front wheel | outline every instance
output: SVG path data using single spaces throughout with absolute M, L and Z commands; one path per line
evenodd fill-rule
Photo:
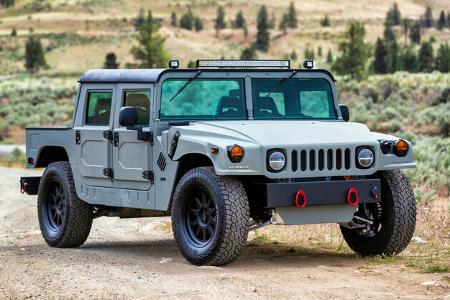
M 224 265 L 236 260 L 247 240 L 250 216 L 247 195 L 241 182 L 230 177 L 218 176 L 212 167 L 201 167 L 190 170 L 183 176 L 178 184 L 173 197 L 172 208 L 172 221 L 174 237 L 183 256 L 190 262 L 196 265 Z
M 414 233 L 416 221 L 416 207 L 414 193 L 405 175 L 400 170 L 386 171 L 380 173 L 381 181 L 381 203 L 361 204 L 355 214 L 360 220 L 363 219 L 372 223 L 365 227 L 349 229 L 349 228 L 341 225 L 341 231 L 345 240 L 351 249 L 362 256 L 386 255 L 389 256 L 397 254 L 404 250 L 409 243 Z

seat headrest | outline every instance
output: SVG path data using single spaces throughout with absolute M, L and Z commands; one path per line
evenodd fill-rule
M 258 112 L 265 110 L 267 110 L 271 112 L 273 114 L 279 114 L 279 113 L 274 100 L 272 97 L 259 97 L 257 101 L 255 103 L 255 110 Z
M 218 113 L 222 113 L 224 110 L 225 109 L 234 109 L 239 110 L 241 105 L 239 100 L 237 97 L 223 96 L 220 100 L 218 106 Z
M 101 98 L 99 99 L 98 99 L 95 107 L 95 111 L 98 112 L 102 110 L 110 110 L 111 108 L 111 98 Z
M 150 104 L 150 103 L 147 96 L 143 94 L 129 94 L 126 99 L 126 104 L 129 106 L 142 107 L 148 110 L 149 110 Z

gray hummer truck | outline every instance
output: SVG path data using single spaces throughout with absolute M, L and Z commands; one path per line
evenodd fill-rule
M 42 177 L 21 177 L 21 190 L 31 195 L 38 195 L 38 216 L 43 238 L 52 247 L 78 247 L 87 240 L 94 218 L 105 216 L 127 218 L 171 215 L 174 236 L 181 253 L 190 262 L 197 265 L 225 265 L 236 259 L 246 242 L 249 229 L 268 224 L 287 224 L 338 223 L 349 247 L 362 256 L 398 254 L 407 246 L 414 232 L 416 212 L 414 195 L 406 177 L 399 169 L 415 167 L 410 141 L 393 136 L 369 131 L 365 125 L 349 122 L 348 106 L 339 105 L 334 76 L 328 71 L 314 68 L 312 61 L 305 61 L 304 68 L 292 69 L 288 61 L 253 61 L 199 60 L 196 68 L 180 69 L 177 61 L 170 61 L 168 69 L 128 70 L 92 70 L 85 73 L 79 80 L 72 125 L 66 128 L 26 128 L 26 155 L 28 168 L 45 168 Z

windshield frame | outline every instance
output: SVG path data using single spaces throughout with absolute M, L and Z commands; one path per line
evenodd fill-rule
M 244 79 L 244 85 L 247 116 L 247 120 L 254 120 L 253 109 L 253 100 L 251 79 L 277 79 L 279 80 L 291 76 L 294 69 L 202 69 L 201 73 L 196 79 Z M 323 119 L 307 118 L 295 119 L 289 118 L 267 119 L 259 119 L 257 120 L 294 121 L 313 121 L 315 120 L 327 122 L 344 122 L 340 113 L 335 81 L 331 74 L 327 70 L 315 69 L 310 70 L 304 69 L 295 69 L 297 71 L 295 76 L 291 79 L 323 79 L 327 81 L 330 86 L 332 100 L 334 107 L 336 119 Z M 155 107 L 154 120 L 157 122 L 168 122 L 168 120 L 160 120 L 161 100 L 162 85 L 165 80 L 170 79 L 178 79 L 189 80 L 198 73 L 198 69 L 168 69 L 162 73 L 155 85 L 154 103 Z M 196 120 L 187 118 L 182 120 L 181 118 L 176 120 L 197 121 L 214 121 L 214 119 L 204 119 Z M 238 121 L 240 120 L 225 120 L 221 119 L 220 122 Z

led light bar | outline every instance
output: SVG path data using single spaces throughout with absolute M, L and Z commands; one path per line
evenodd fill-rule
M 290 60 L 196 60 L 196 68 L 290 68 Z

